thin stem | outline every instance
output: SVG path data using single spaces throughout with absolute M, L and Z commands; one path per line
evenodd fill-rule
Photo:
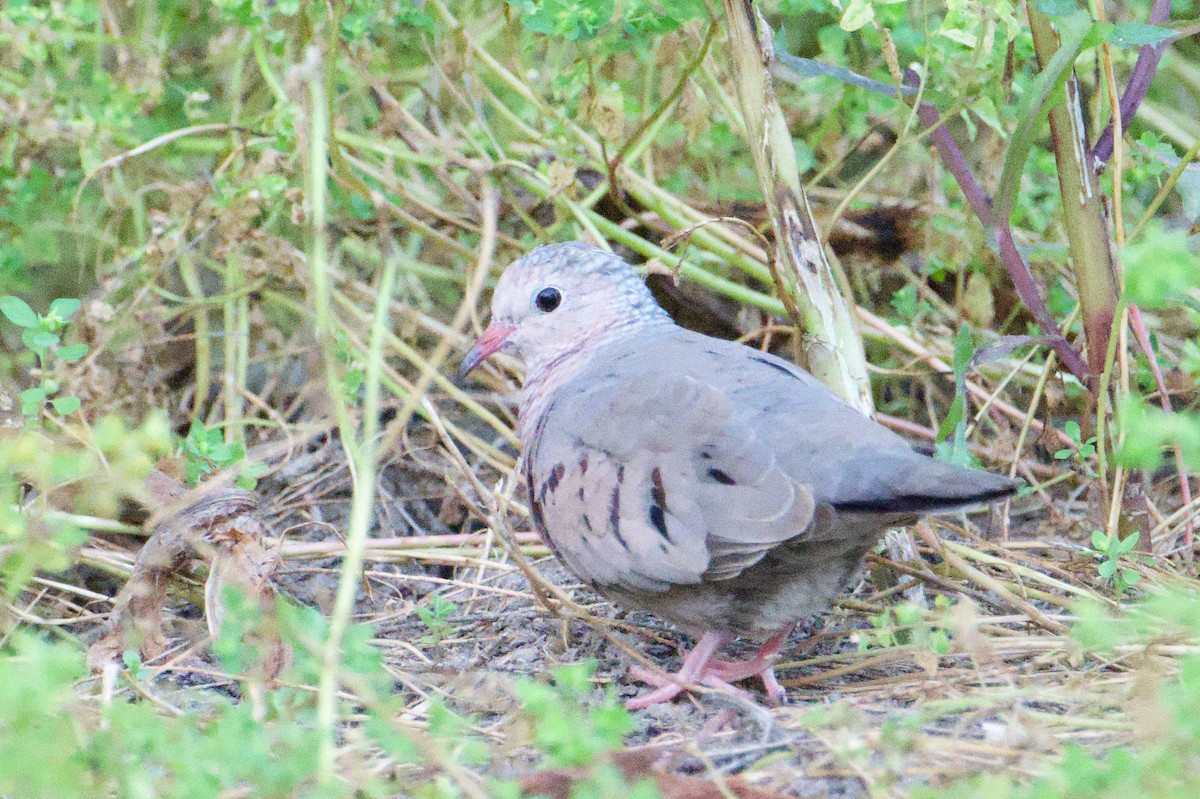
M 947 170 L 954 177 L 970 207 L 983 226 L 994 236 L 1000 260 L 1005 267 L 1022 302 L 1049 340 L 1050 344 L 1068 370 L 1085 385 L 1090 385 L 1089 370 L 1081 355 L 1067 340 L 1047 307 L 1043 293 L 1024 258 L 1017 247 L 1008 220 L 997 218 L 990 198 L 977 181 L 962 152 L 945 127 L 939 113 L 932 103 L 923 102 L 918 105 L 918 114 L 923 126 L 932 130 L 929 139 Z M 916 86 L 918 82 L 918 76 L 910 70 L 906 75 L 906 83 Z
M 1170 40 L 1152 46 L 1148 45 L 1141 48 L 1125 91 L 1119 103 L 1119 115 L 1115 114 L 1091 151 L 1091 162 L 1097 176 L 1101 173 L 1114 151 L 1115 133 L 1128 129 L 1153 80 L 1163 53 Z M 1149 24 L 1162 25 L 1169 19 L 1171 0 L 1155 0 L 1148 17 Z
M 344 401 L 336 369 L 336 358 L 332 351 L 333 323 L 330 280 L 327 262 L 329 251 L 327 224 L 328 187 L 326 170 L 329 159 L 329 121 L 324 72 L 325 61 L 319 45 L 311 45 L 306 55 L 304 67 L 309 93 L 306 192 L 311 223 L 308 256 L 316 338 L 322 351 L 327 391 L 341 435 L 342 446 L 346 448 L 354 486 L 354 504 L 358 504 L 360 494 L 371 492 L 374 480 L 365 483 L 359 469 L 361 458 L 356 456 L 369 445 L 354 446 L 354 428 Z M 357 587 L 358 573 L 349 571 L 353 563 L 354 539 L 362 525 L 362 537 L 365 541 L 365 527 L 352 508 L 348 546 L 323 652 L 317 700 L 318 727 L 322 732 L 317 775 L 321 784 L 331 785 L 336 779 L 336 706 L 341 660 L 341 642 L 345 632 Z

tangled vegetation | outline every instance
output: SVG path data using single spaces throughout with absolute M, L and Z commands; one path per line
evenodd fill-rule
M 1192 798 L 1200 764 L 1200 586 L 1194 562 L 1200 459 L 1200 8 L 1191 0 L 780 0 L 773 2 L 690 0 L 159 0 L 8 0 L 0 10 L 0 797 L 755 796 Z M 536 536 L 514 479 L 516 369 L 502 360 L 465 385 L 447 377 L 486 319 L 487 291 L 504 265 L 538 243 L 575 239 L 607 245 L 642 267 L 657 297 L 681 324 L 795 357 L 861 407 L 939 457 L 1023 478 L 1022 494 L 995 512 L 927 521 L 870 558 L 866 578 L 820 623 L 793 638 L 778 666 L 790 703 L 770 710 L 718 693 L 632 715 L 620 706 L 630 664 L 670 665 L 681 636 L 646 614 L 624 614 L 571 580 Z

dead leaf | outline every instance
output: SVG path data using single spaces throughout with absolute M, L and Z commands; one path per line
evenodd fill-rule
M 995 309 L 993 296 L 989 279 L 981 272 L 972 272 L 968 279 L 962 299 L 962 310 L 967 319 L 978 327 L 987 328 L 991 326 L 995 318 Z
M 132 573 L 114 601 L 107 632 L 88 649 L 87 664 L 95 673 L 130 649 L 137 646 L 143 662 L 158 658 L 168 647 L 163 611 L 171 576 L 198 559 L 211 565 L 205 591 L 207 617 L 212 634 L 219 630 L 223 607 L 223 587 L 233 584 L 258 601 L 266 618 L 274 617 L 275 592 L 270 580 L 277 559 L 262 543 L 266 529 L 257 517 L 258 501 L 253 493 L 210 482 L 190 491 L 158 469 L 146 480 L 149 495 L 173 500 L 145 523 L 152 532 L 135 561 Z M 262 641 L 261 677 L 269 682 L 279 675 L 290 657 L 286 647 L 276 634 L 272 640 Z

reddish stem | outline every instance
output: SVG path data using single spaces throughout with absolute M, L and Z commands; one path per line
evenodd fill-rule
M 1016 246 L 1008 220 L 997 218 L 991 199 L 979 184 L 958 147 L 944 125 L 937 110 L 931 103 L 923 102 L 918 106 L 918 116 L 924 128 L 931 129 L 930 140 L 946 168 L 955 178 L 969 205 L 984 227 L 994 235 L 1001 260 L 1008 272 L 1019 297 L 1041 329 L 1067 369 L 1086 386 L 1090 386 L 1089 370 L 1082 356 L 1067 340 L 1047 308 L 1041 288 L 1033 276 L 1027 263 Z M 915 85 L 918 81 L 916 74 L 910 70 L 906 75 L 906 84 Z
M 1139 55 L 1131 72 L 1129 82 L 1119 102 L 1123 131 L 1127 131 L 1155 76 L 1162 54 L 1172 40 L 1168 39 L 1156 45 L 1147 45 L 1140 48 Z M 1097 175 L 1101 174 L 1113 153 L 1114 143 L 1113 123 L 1110 121 L 1092 150 L 1092 168 Z M 1155 0 L 1148 17 L 1149 24 L 1161 25 L 1169 20 L 1171 0 Z

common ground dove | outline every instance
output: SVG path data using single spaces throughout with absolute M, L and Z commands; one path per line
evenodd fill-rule
M 980 504 L 1012 493 L 1017 485 L 1008 479 L 947 464 L 913 451 L 903 439 L 853 409 L 808 373 L 785 360 L 741 344 L 708 337 L 677 326 L 661 308 L 632 268 L 619 257 L 586 244 L 542 245 L 506 268 L 493 294 L 491 323 L 461 364 L 463 376 L 496 351 L 514 352 L 527 366 L 518 430 L 533 522 L 567 568 L 596 591 L 624 605 L 649 610 L 699 638 L 677 674 L 667 675 L 636 668 L 634 675 L 658 688 L 627 703 L 634 709 L 669 700 L 693 683 L 732 691 L 730 683 L 760 674 L 772 702 L 785 694 L 772 672 L 777 652 L 796 622 L 827 607 L 853 578 L 863 557 L 889 528 L 911 523 L 923 514 Z M 715 654 L 738 635 L 765 642 L 754 659 L 738 662 L 716 660 Z

